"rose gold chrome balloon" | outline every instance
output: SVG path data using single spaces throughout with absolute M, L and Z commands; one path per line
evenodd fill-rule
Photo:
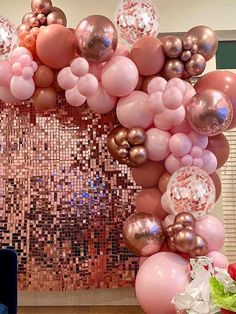
M 127 138 L 128 130 L 125 128 L 120 126 L 114 129 L 115 131 L 116 129 L 115 140 L 116 144 L 119 145 L 123 146 L 123 145 L 126 140 L 127 143 Z
M 39 14 L 39 13 L 48 14 L 50 13 L 52 8 L 52 4 L 51 0 L 32 0 L 31 3 L 31 8 L 33 12 Z
M 205 256 L 208 252 L 208 244 L 206 240 L 202 237 L 198 235 L 197 234 L 196 239 L 195 248 L 189 253 L 191 257 L 200 256 Z
M 174 223 L 176 224 L 172 225 L 172 230 L 174 234 L 178 233 L 179 232 L 183 229 L 183 225 L 179 223 Z
M 53 24 L 58 24 L 62 25 L 66 27 L 67 23 L 67 19 L 65 13 L 60 9 L 56 7 L 54 7 L 53 6 L 52 11 L 47 17 L 47 23 L 48 25 Z
M 186 64 L 186 69 L 189 75 L 194 76 L 195 76 L 199 75 L 203 73 L 206 67 L 206 61 L 204 57 L 200 54 L 193 54 L 191 58 Z
M 112 22 L 107 18 L 103 16 L 97 15 L 92 15 L 82 20 L 77 27 L 75 37 L 77 48 L 78 53 L 84 57 L 91 62 L 102 63 L 110 59 L 114 53 L 117 47 L 118 39 L 117 32 Z
M 148 158 L 148 153 L 146 149 L 143 145 L 136 145 L 131 148 L 129 152 L 129 158 L 131 162 L 135 164 L 135 166 L 139 166 L 145 163 L 147 163 L 146 162 Z
M 35 17 L 31 17 L 28 22 L 30 23 L 28 23 L 31 28 L 35 27 L 39 27 L 40 25 L 40 23 L 36 16 Z
M 167 36 L 159 39 L 163 42 L 165 55 L 169 57 L 170 58 L 177 58 L 182 53 L 183 49 L 182 44 L 182 40 L 179 38 L 175 36 Z
M 183 229 L 176 234 L 175 233 L 174 240 L 174 244 L 177 250 L 184 253 L 187 253 L 194 249 L 196 245 L 196 236 L 194 232 L 186 228 L 183 228 Z
M 185 62 L 189 60 L 190 59 L 192 55 L 190 51 L 186 50 L 181 54 L 180 60 L 181 58 L 181 61 Z
M 187 212 L 182 212 L 178 214 L 177 214 L 175 218 L 175 224 L 177 223 L 182 225 L 182 226 L 187 228 L 188 227 L 194 227 L 195 229 L 196 224 L 196 220 L 194 216 L 191 213 Z
M 128 132 L 128 141 L 133 145 L 137 145 L 144 144 L 146 138 L 146 134 L 145 130 L 139 127 L 132 127 Z
M 45 25 L 47 21 L 47 17 L 43 14 L 41 13 L 37 15 L 37 19 L 38 19 L 40 24 L 43 25 Z
M 123 231 L 124 240 L 126 245 L 129 250 L 139 256 L 149 256 L 156 253 L 160 251 L 164 243 L 165 238 L 163 226 L 161 220 L 153 215 L 141 212 L 137 212 L 128 217 L 124 224 Z
M 164 70 L 164 75 L 166 79 L 177 78 L 182 78 L 184 71 L 185 70 L 183 62 L 178 59 L 170 59 L 165 63 Z
M 30 26 L 25 24 L 22 24 L 18 26 L 17 29 L 17 34 L 20 35 L 20 33 L 25 31 L 29 32 L 30 30 Z
M 36 17 L 35 13 L 31 12 L 28 13 L 27 13 L 23 16 L 22 20 L 22 24 L 27 24 L 28 26 L 29 21 L 32 17 Z

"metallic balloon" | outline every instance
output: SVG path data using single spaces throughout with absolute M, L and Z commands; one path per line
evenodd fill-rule
M 29 18 L 28 23 L 31 28 L 35 27 L 39 27 L 40 25 L 40 23 L 36 16 L 34 17 Z
M 91 62 L 102 63 L 110 59 L 114 53 L 117 47 L 118 40 L 118 36 L 115 27 L 111 21 L 107 18 L 103 16 L 99 15 L 92 15 L 82 20 L 76 28 L 75 39 L 76 44 L 78 53 L 84 57 Z
M 185 70 L 183 62 L 178 59 L 170 59 L 165 63 L 164 70 L 164 76 L 166 79 L 177 78 L 182 78 L 184 71 Z
M 185 62 L 189 60 L 190 59 L 192 55 L 190 51 L 188 50 L 186 50 L 182 52 L 181 57 L 180 56 L 181 61 Z
M 107 141 L 107 145 L 109 152 L 113 158 L 118 159 L 116 160 L 120 160 L 121 159 L 119 154 L 118 151 L 119 146 L 116 144 L 115 140 L 115 136 L 117 131 L 119 127 L 117 127 L 113 129 L 108 136 Z
M 194 43 L 192 49 L 191 47 L 191 52 L 192 54 L 196 54 L 198 51 L 198 46 L 195 44 Z
M 173 236 L 173 232 L 172 225 L 171 225 L 166 228 L 166 232 L 169 237 L 172 237 Z
M 208 252 L 208 244 L 206 240 L 202 237 L 198 235 L 196 235 L 196 239 L 195 248 L 190 252 L 189 253 L 191 257 L 201 256 L 205 256 Z
M 177 214 L 174 221 L 176 225 L 177 224 L 181 224 L 181 225 L 186 228 L 189 227 L 194 227 L 195 229 L 196 224 L 196 220 L 192 214 L 188 212 L 182 212 L 178 214 Z
M 132 127 L 128 132 L 128 141 L 133 145 L 137 145 L 144 144 L 146 138 L 146 134 L 145 130 L 140 127 Z
M 188 104 L 186 108 L 187 118 L 190 125 L 197 133 L 208 136 L 215 136 L 227 130 L 231 123 L 233 116 L 233 108 L 231 103 L 228 97 L 220 91 L 208 89 L 196 94 L 193 98 Z
M 22 24 L 18 26 L 16 31 L 18 36 L 23 32 L 29 32 L 30 30 L 30 26 L 27 24 Z
M 194 76 L 195 76 L 199 75 L 203 73 L 206 67 L 206 61 L 204 57 L 200 54 L 196 53 L 197 54 L 192 55 L 191 59 L 186 63 L 186 69 L 189 75 Z
M 176 224 L 172 225 L 172 230 L 174 234 L 178 233 L 179 232 L 183 229 L 183 225 L 179 223 L 174 223 Z
M 177 250 L 184 253 L 187 253 L 193 250 L 196 246 L 196 236 L 194 232 L 186 228 L 183 228 L 183 229 L 176 234 L 175 233 L 174 240 L 174 244 Z
M 184 37 L 183 42 L 188 42 L 192 41 L 193 43 L 197 45 L 199 54 L 203 55 L 206 60 L 207 61 L 212 58 L 215 54 L 217 50 L 218 46 L 218 42 L 216 34 L 212 29 L 206 26 L 198 26 L 189 30 Z
M 163 43 L 165 55 L 169 57 L 170 58 L 177 58 L 182 53 L 183 49 L 182 44 L 182 40 L 179 38 L 175 36 L 166 36 L 160 39 Z
M 37 14 L 41 13 L 45 14 L 49 14 L 51 12 L 52 6 L 52 1 L 50 0 L 32 0 L 31 2 L 31 6 L 32 12 L 36 13 Z
M 171 252 L 175 253 L 179 252 L 178 251 L 175 246 L 174 243 L 173 236 L 172 238 L 168 238 L 166 242 L 168 247 Z
M 129 158 L 131 162 L 135 164 L 135 166 L 139 166 L 145 164 L 148 158 L 148 153 L 144 145 L 136 145 L 131 148 L 129 152 Z
M 41 25 L 45 25 L 47 21 L 47 17 L 43 14 L 41 13 L 37 15 L 37 19 L 38 19 Z
M 56 7 L 53 7 L 51 11 L 52 11 L 47 17 L 47 24 L 49 25 L 54 24 L 58 24 L 62 25 L 66 27 L 67 23 L 67 19 L 65 13 L 60 9 Z
M 157 217 L 150 214 L 145 213 L 141 212 L 136 212 L 127 218 L 124 224 L 123 231 L 124 240 L 127 248 L 132 252 L 139 256 L 149 256 L 156 253 L 160 251 L 164 243 L 165 239 L 164 231 L 163 226 L 161 220 Z
M 185 38 L 183 41 L 183 48 L 188 51 L 189 49 L 190 51 L 193 47 L 193 42 L 191 38 Z
M 125 140 L 126 141 L 127 141 L 127 137 L 128 131 L 126 128 L 120 126 L 116 128 L 115 141 L 118 146 L 123 146 Z M 124 148 L 128 148 L 130 147 L 126 147 Z
M 22 24 L 27 24 L 28 26 L 29 21 L 32 17 L 36 17 L 36 14 L 32 12 L 29 12 L 25 14 L 22 19 Z

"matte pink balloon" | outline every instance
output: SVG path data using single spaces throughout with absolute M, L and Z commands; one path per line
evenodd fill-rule
M 159 114 L 156 114 L 154 118 L 154 123 L 156 127 L 162 130 L 169 130 L 173 128 L 175 126 L 181 124 L 184 120 L 186 115 L 185 108 L 182 106 L 179 107 L 179 108 L 175 110 L 171 110 L 167 109 L 163 112 Z
M 223 269 L 228 269 L 229 263 L 228 258 L 223 254 L 217 251 L 213 251 L 209 253 L 208 252 L 207 257 L 208 257 L 213 259 L 214 267 L 217 267 Z
M 93 75 L 89 73 L 80 78 L 77 84 L 77 87 L 79 91 L 83 96 L 87 97 L 91 97 L 95 95 L 98 89 L 98 82 L 97 78 Z
M 156 77 L 152 79 L 149 83 L 147 89 L 148 93 L 151 94 L 155 92 L 164 92 L 165 88 L 166 88 L 167 82 L 164 78 L 160 77 Z
M 224 236 L 225 232 L 224 231 L 224 227 L 221 221 L 217 218 L 211 215 L 207 215 L 206 217 L 201 219 L 197 221 L 196 229 L 196 233 L 203 237 L 208 243 L 208 252 L 216 251 L 220 251 L 224 244 L 225 237 Z
M 85 58 L 79 57 L 72 61 L 71 66 L 70 64 L 71 71 L 75 76 L 80 77 L 86 75 L 89 71 L 89 65 L 88 61 Z
M 173 86 L 166 89 L 163 94 L 162 99 L 163 103 L 167 109 L 174 110 L 178 108 L 182 105 L 183 101 L 183 97 L 184 99 L 182 92 L 177 88 Z
M 17 76 L 21 76 L 22 74 L 22 67 L 20 63 L 21 62 L 17 62 L 13 64 L 12 67 L 12 71 L 13 75 Z
M 32 61 L 33 59 L 32 55 L 30 51 L 24 47 L 19 47 L 14 50 L 13 51 L 10 58 L 10 61 L 12 65 L 17 62 L 20 62 L 21 57 L 25 55 L 28 55 L 31 59 Z
M 75 75 L 72 74 L 71 69 L 70 67 L 65 67 L 58 73 L 57 80 L 60 87 L 65 90 L 69 90 L 75 87 L 77 83 L 78 79 Z
M 192 147 L 192 143 L 190 139 L 187 134 L 181 133 L 175 133 L 171 138 L 169 142 L 169 148 L 173 155 L 177 157 L 182 157 L 190 152 Z
M 187 86 L 184 81 L 178 78 L 173 78 L 169 80 L 166 87 L 168 89 L 172 87 L 176 87 L 177 89 L 181 91 L 182 95 L 186 95 L 185 94 L 187 91 Z
M 203 163 L 204 165 L 203 160 L 202 158 L 194 158 L 193 160 L 193 164 L 192 165 L 196 167 L 203 168 Z
M 169 226 L 174 224 L 175 216 L 173 215 L 168 215 L 164 220 L 164 222 L 163 223 L 165 228 L 167 228 Z
M 124 127 L 129 128 L 138 126 L 143 128 L 145 129 L 149 127 L 153 122 L 153 118 L 154 114 L 148 109 L 147 102 L 148 98 L 148 94 L 145 93 L 141 91 L 134 91 L 128 96 L 120 99 L 117 105 L 116 114 L 117 112 L 117 117 L 119 121 Z
M 6 86 L 0 86 L 0 100 L 4 101 L 2 102 L 10 103 L 14 103 L 20 101 L 14 97 L 11 92 L 10 87 Z
M 34 70 L 31 68 L 33 67 L 27 66 L 25 67 L 24 67 L 22 71 L 22 75 L 25 80 L 28 80 L 32 78 L 34 74 Z
M 0 61 L 0 86 L 9 86 L 12 76 L 13 76 L 12 69 L 11 65 L 9 61 Z
M 205 149 L 207 147 L 208 143 L 208 137 L 203 135 L 201 135 L 193 131 L 191 131 L 188 135 L 192 142 L 193 146 L 198 146 L 202 149 Z
M 23 55 L 21 56 L 19 61 L 22 67 L 31 66 L 32 62 L 32 60 L 30 56 L 28 55 Z
M 93 112 L 101 114 L 107 113 L 114 109 L 117 103 L 117 97 L 110 95 L 106 92 L 101 83 L 100 82 L 97 90 L 94 96 L 87 98 L 87 103 L 89 107 Z
M 67 90 L 66 91 L 65 96 L 68 103 L 72 106 L 76 107 L 80 106 L 84 104 L 86 100 L 86 97 L 85 97 L 79 93 L 77 86 L 77 85 L 72 88 L 73 89 Z
M 202 156 L 203 150 L 198 146 L 193 146 L 190 153 L 193 158 L 200 158 Z
M 139 74 L 136 66 L 133 61 L 126 57 L 120 56 L 112 57 L 110 61 L 107 62 L 102 71 L 101 79 L 104 87 L 106 91 L 110 94 L 114 96 L 123 97 L 129 95 L 135 89 L 139 79 Z
M 165 159 L 169 154 L 169 141 L 172 135 L 168 132 L 160 130 L 156 128 L 152 128 L 147 131 L 146 135 L 146 139 L 145 146 L 148 152 L 149 159 L 150 159 L 154 161 L 160 161 Z
M 190 83 L 186 82 L 185 83 L 186 87 L 187 87 L 186 91 L 184 95 L 184 99 L 183 103 L 185 107 L 191 100 L 196 93 L 195 89 L 193 87 Z
M 10 88 L 13 95 L 16 99 L 21 100 L 26 100 L 30 98 L 33 94 L 35 90 L 35 84 L 33 79 L 24 79 L 23 76 L 13 76 L 13 77 L 10 84 Z
M 174 305 L 171 301 L 176 294 L 184 292 L 187 286 L 190 282 L 190 267 L 188 262 L 177 254 L 166 252 L 160 252 L 149 257 L 142 265 L 138 272 L 135 285 L 136 295 L 140 305 L 146 314 L 176 314 L 176 310 Z
M 152 113 L 157 114 L 163 113 L 166 109 L 167 108 L 163 105 L 162 98 L 163 93 L 159 91 L 152 93 L 149 97 L 147 101 L 148 108 Z
M 183 156 L 181 159 L 182 166 L 192 166 L 193 164 L 194 159 L 193 158 L 190 154 L 186 154 L 188 155 Z
M 201 157 L 203 161 L 203 164 L 202 169 L 204 169 L 208 174 L 212 174 L 217 168 L 217 159 L 215 155 L 210 151 L 208 150 L 204 150 Z
M 181 159 L 177 157 L 172 154 L 171 154 L 166 158 L 165 163 L 166 170 L 172 174 L 178 170 L 182 166 Z

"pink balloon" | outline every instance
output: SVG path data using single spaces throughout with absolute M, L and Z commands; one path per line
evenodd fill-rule
M 202 156 L 203 150 L 198 146 L 193 146 L 190 153 L 193 158 L 200 158 Z
M 10 60 L 10 61 L 12 65 L 17 62 L 20 62 L 21 57 L 25 55 L 28 55 L 31 59 L 31 61 L 33 61 L 33 57 L 30 51 L 24 47 L 19 47 L 15 49 L 14 49 L 11 55 Z
M 165 163 L 166 170 L 172 174 L 182 167 L 182 164 L 180 158 L 177 157 L 172 154 L 171 154 L 166 158 Z
M 122 56 L 129 57 L 130 52 L 129 51 L 126 46 L 122 44 L 118 44 L 117 48 L 113 56 L 113 57 L 116 56 Z
M 208 137 L 203 135 L 201 135 L 193 131 L 191 131 L 188 135 L 192 142 L 193 146 L 198 146 L 202 149 L 205 149 L 207 147 L 208 143 Z
M 203 165 L 202 167 L 208 174 L 212 174 L 217 168 L 217 160 L 216 156 L 212 152 L 208 150 L 204 150 L 201 157 L 203 161 Z
M 104 87 L 106 91 L 110 94 L 114 96 L 123 97 L 129 95 L 133 91 L 134 91 L 137 85 L 139 79 L 139 75 L 138 70 L 136 66 L 133 61 L 126 57 L 120 56 L 116 56 L 118 57 L 113 57 L 107 62 L 102 71 L 101 79 Z
M 168 215 L 164 220 L 164 222 L 163 223 L 165 228 L 167 228 L 169 226 L 174 224 L 175 216 L 173 215 Z
M 205 239 L 208 243 L 208 252 L 216 251 L 220 251 L 224 244 L 224 227 L 220 220 L 217 218 L 211 215 L 207 215 L 206 217 L 201 219 L 197 221 L 196 229 L 196 233 L 205 238 Z
M 149 94 L 151 94 L 155 92 L 161 92 L 163 93 L 166 87 L 167 83 L 167 82 L 164 78 L 160 77 L 156 77 L 152 79 L 149 83 L 147 87 L 147 90 Z
M 147 102 L 148 98 L 148 94 L 145 93 L 141 91 L 133 91 L 130 95 L 120 99 L 117 105 L 116 111 L 118 120 L 124 127 L 129 128 L 137 126 L 141 127 L 145 129 L 149 127 L 153 122 L 153 113 L 148 109 Z
M 166 87 L 168 89 L 172 87 L 176 87 L 177 89 L 181 91 L 182 95 L 186 95 L 185 94 L 187 91 L 187 86 L 184 81 L 178 78 L 173 78 L 169 80 Z
M 107 113 L 114 109 L 117 103 L 117 97 L 110 95 L 107 93 L 100 82 L 97 90 L 94 96 L 88 98 L 87 101 L 89 107 L 93 112 L 101 114 Z
M 190 152 L 192 147 L 192 143 L 188 136 L 189 135 L 187 135 L 183 133 L 175 133 L 171 138 L 169 142 L 169 148 L 173 155 L 177 157 L 182 157 Z
M 25 54 L 27 55 L 23 55 L 21 56 L 19 61 L 22 67 L 31 66 L 32 62 L 32 59 L 29 55 Z
M 101 76 L 102 70 L 105 64 L 106 63 L 91 63 L 90 61 L 89 66 L 89 73 L 93 74 L 98 80 L 101 80 Z
M 10 87 L 6 86 L 2 86 L 2 88 L 0 85 L 0 98 L 3 102 L 10 103 L 14 103 L 20 101 L 14 97 L 11 92 Z
M 98 82 L 97 78 L 93 75 L 89 73 L 83 76 L 78 80 L 77 87 L 79 91 L 83 96 L 87 97 L 91 97 L 95 95 L 98 89 Z
M 167 213 L 172 215 L 173 213 L 169 205 L 169 201 L 168 200 L 167 195 L 165 192 L 162 196 L 161 201 L 161 205 L 162 207 L 166 212 Z
M 161 252 L 151 256 L 145 261 L 143 263 L 137 274 L 135 286 L 136 294 L 139 303 L 146 314 L 176 314 L 175 306 L 171 302 L 174 296 L 179 293 L 184 292 L 186 287 L 190 282 L 190 266 L 188 262 L 177 254 L 166 252 Z
M 21 76 L 22 74 L 22 67 L 20 63 L 18 62 L 17 62 L 13 64 L 12 67 L 12 71 L 13 75 L 17 76 Z
M 77 85 L 72 88 L 73 89 L 67 90 L 66 89 L 65 95 L 67 102 L 72 106 L 77 107 L 82 105 L 86 101 L 86 97 L 85 97 L 79 93 L 77 86 Z
M 166 109 L 167 108 L 163 105 L 162 98 L 163 93 L 159 91 L 152 93 L 149 97 L 147 101 L 148 108 L 152 113 L 157 114 L 163 113 Z
M 214 267 L 216 267 L 224 269 L 228 269 L 229 263 L 228 259 L 225 255 L 221 253 L 216 251 L 213 251 L 209 253 L 208 252 L 207 257 L 208 257 L 213 259 Z
M 26 100 L 30 98 L 33 94 L 35 90 L 35 84 L 33 78 L 25 80 L 23 77 L 24 76 L 13 76 L 13 77 L 10 84 L 10 88 L 13 95 L 16 99 L 21 100 Z
M 201 158 L 194 158 L 193 160 L 193 164 L 192 165 L 196 167 L 203 168 L 203 159 Z
M 58 73 L 57 80 L 60 87 L 65 90 L 69 90 L 75 87 L 77 83 L 78 79 L 71 71 L 71 68 L 69 67 L 65 67 Z
M 146 136 L 146 140 L 145 145 L 148 152 L 149 159 L 153 160 L 154 161 L 160 161 L 165 159 L 169 154 L 169 141 L 172 135 L 168 132 L 160 130 L 156 128 L 152 128 L 147 131 Z M 137 124 L 137 125 L 141 126 L 138 124 Z
M 159 114 L 156 114 L 154 118 L 154 123 L 156 127 L 162 130 L 169 130 L 173 128 L 175 126 L 181 124 L 184 120 L 186 115 L 185 108 L 182 106 L 179 107 L 179 108 L 175 110 L 171 110 L 167 109 L 163 112 Z
M 190 132 L 191 130 L 190 126 L 187 120 L 184 120 L 181 124 L 177 124 L 179 125 L 173 127 L 170 131 L 172 134 L 179 133 L 184 133 L 186 134 Z
M 9 61 L 0 61 L 0 86 L 9 86 L 12 76 L 13 76 L 12 69 L 11 65 Z
M 190 101 L 196 93 L 195 89 L 193 87 L 190 83 L 186 82 L 185 81 L 186 88 L 187 88 L 185 93 L 184 95 L 184 99 L 183 103 L 185 107 Z
M 193 164 L 193 157 L 189 154 L 186 155 L 181 158 L 182 167 L 183 166 L 192 166 Z
M 165 90 L 163 94 L 162 99 L 164 105 L 167 109 L 174 110 L 178 108 L 182 105 L 183 101 L 183 95 L 181 91 L 176 87 L 170 87 L 166 89 Z
M 22 71 L 22 75 L 25 80 L 31 79 L 34 75 L 34 70 L 31 68 L 33 67 L 27 66 L 25 67 L 24 67 Z
M 38 66 L 37 62 L 33 61 L 31 63 L 31 67 L 33 68 L 34 72 L 36 72 L 38 68 Z
M 80 77 L 86 75 L 89 71 L 89 65 L 88 61 L 85 58 L 79 57 L 75 59 L 74 59 L 70 65 L 71 71 L 76 77 Z

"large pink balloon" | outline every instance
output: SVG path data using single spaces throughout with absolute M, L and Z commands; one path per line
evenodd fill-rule
M 208 243 L 208 250 L 209 252 L 216 251 L 220 251 L 224 244 L 224 227 L 220 220 L 217 218 L 211 215 L 207 215 L 206 217 L 202 219 L 197 221 L 196 229 L 196 233 L 203 237 Z
M 139 78 L 139 74 L 136 66 L 133 61 L 126 57 L 121 56 L 117 56 L 112 58 L 104 67 L 102 71 L 101 80 L 103 85 L 107 92 L 114 96 L 123 97 L 129 95 L 136 87 Z
M 135 287 L 136 295 L 140 305 L 146 314 L 176 314 L 175 306 L 171 302 L 174 296 L 179 293 L 184 292 L 186 287 L 190 281 L 190 270 L 189 263 L 183 258 L 176 254 L 168 252 L 162 252 L 153 255 L 143 262 L 143 263 L 137 274 Z
M 171 137 L 171 135 L 169 132 L 160 130 L 156 128 L 152 128 L 146 132 L 146 141 L 145 145 L 148 152 L 149 158 L 150 159 L 156 161 L 160 161 L 166 158 L 169 154 L 170 153 L 169 148 L 169 141 Z
M 0 86 L 9 86 L 12 76 L 13 76 L 12 69 L 11 65 L 9 61 L 0 61 Z
M 65 67 L 58 73 L 57 80 L 60 87 L 65 90 L 69 90 L 73 88 L 77 84 L 78 78 L 72 72 L 70 67 Z
M 223 269 L 227 269 L 229 265 L 229 263 L 228 259 L 225 255 L 221 253 L 216 251 L 213 251 L 209 253 L 208 252 L 207 257 L 209 257 L 213 259 L 214 267 L 222 268 Z
M 76 86 L 69 90 L 66 90 L 65 96 L 67 101 L 71 106 L 78 107 L 85 103 L 86 99 L 86 97 L 85 97 L 79 93 L 77 86 L 76 84 Z
M 4 101 L 2 102 L 10 103 L 14 103 L 20 101 L 14 97 L 11 92 L 10 87 L 6 86 L 0 86 L 0 100 Z
M 11 81 L 10 88 L 13 95 L 13 96 L 19 100 L 26 100 L 30 98 L 33 94 L 35 90 L 35 84 L 33 80 L 33 79 L 24 80 L 23 76 L 14 76 Z
M 153 120 L 153 113 L 148 109 L 147 104 L 148 94 L 145 93 L 141 91 L 134 91 L 128 96 L 120 99 L 117 105 L 116 114 L 117 112 L 117 117 L 119 121 L 124 127 L 129 128 L 138 126 L 143 128 L 147 128 L 152 124 Z

